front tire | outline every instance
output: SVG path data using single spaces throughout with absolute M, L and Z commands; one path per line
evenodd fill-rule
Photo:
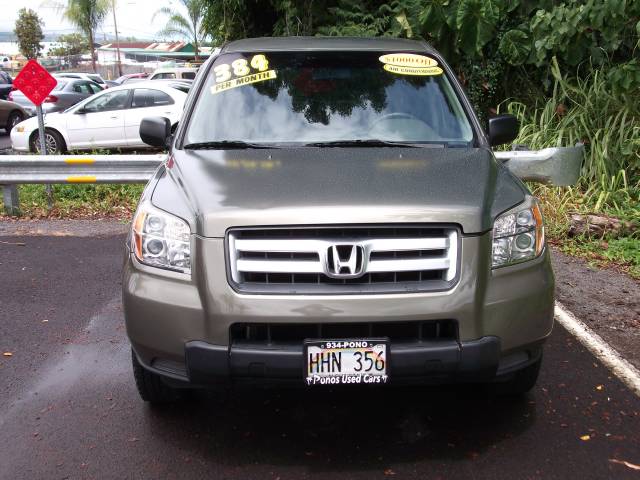
M 20 112 L 16 111 L 14 112 L 13 112 L 9 115 L 5 129 L 7 133 L 10 133 L 13 128 L 18 124 L 24 120 L 24 115 Z
M 132 364 L 135 381 L 140 397 L 146 402 L 153 404 L 162 404 L 175 402 L 181 400 L 183 396 L 180 390 L 169 386 L 164 383 L 159 375 L 145 369 L 138 360 L 136 354 L 132 350 Z
M 63 154 L 66 150 L 66 146 L 63 138 L 59 132 L 49 129 L 45 129 L 45 139 L 47 154 Z M 37 130 L 30 136 L 30 149 L 32 153 L 40 153 L 41 148 L 38 130 Z
M 514 373 L 514 376 L 509 380 L 505 382 L 496 384 L 497 390 L 499 394 L 514 396 L 521 396 L 533 389 L 537 382 L 542 362 L 542 356 L 536 362 Z

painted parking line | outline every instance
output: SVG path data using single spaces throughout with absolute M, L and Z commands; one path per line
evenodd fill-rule
M 555 312 L 555 316 L 557 320 L 568 332 L 574 336 L 595 356 L 605 365 L 628 387 L 640 398 L 640 372 L 636 367 L 626 360 L 613 348 L 607 343 L 595 332 L 571 313 L 560 303 L 556 301 Z

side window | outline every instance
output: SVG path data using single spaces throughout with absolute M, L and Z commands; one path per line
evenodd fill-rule
M 166 93 L 155 89 L 135 89 L 134 91 L 132 103 L 132 108 L 140 108 L 164 106 L 174 104 L 174 100 Z
M 162 72 L 164 73 L 159 73 L 153 76 L 153 79 L 175 79 L 176 77 L 175 73 L 169 72 Z
M 86 82 L 75 82 L 73 86 L 73 88 L 74 92 L 87 95 L 91 95 L 94 93 L 89 83 L 89 82 L 84 81 Z
M 102 91 L 102 89 L 99 85 L 95 85 L 95 84 L 90 83 L 88 84 L 90 88 L 94 94 Z
M 120 90 L 118 91 L 106 93 L 85 104 L 84 109 L 85 111 L 93 113 L 117 110 L 121 110 L 126 108 L 127 101 L 129 94 L 129 90 Z
M 182 78 L 187 79 L 195 79 L 196 73 L 194 72 L 188 71 L 190 72 L 182 72 Z

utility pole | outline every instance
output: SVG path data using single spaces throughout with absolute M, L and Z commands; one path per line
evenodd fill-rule
M 118 70 L 118 77 L 122 76 L 122 72 L 120 52 L 119 38 L 116 19 L 115 2 L 115 0 L 112 0 L 112 7 L 114 24 L 116 41 L 117 62 Z

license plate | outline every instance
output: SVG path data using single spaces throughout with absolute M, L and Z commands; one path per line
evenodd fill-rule
M 342 340 L 307 340 L 304 345 L 305 363 L 305 380 L 308 385 L 376 384 L 383 384 L 388 382 L 388 339 L 344 339 Z

